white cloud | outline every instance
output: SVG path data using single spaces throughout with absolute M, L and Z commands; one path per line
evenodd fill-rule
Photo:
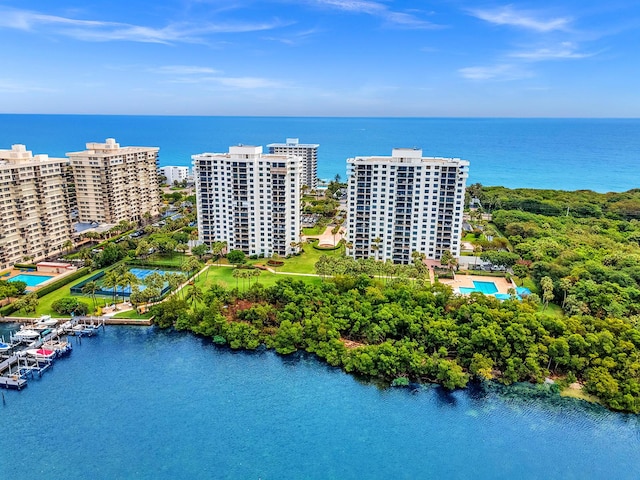
M 470 11 L 470 14 L 482 20 L 498 25 L 503 25 L 519 27 L 540 32 L 548 32 L 558 30 L 566 30 L 572 19 L 563 17 L 549 18 L 542 18 L 533 12 L 525 11 L 517 11 L 511 5 L 492 10 L 482 10 L 478 9 Z
M 557 60 L 568 59 L 579 59 L 591 57 L 598 53 L 581 53 L 577 51 L 577 47 L 572 42 L 564 42 L 557 46 L 549 48 L 540 48 L 533 50 L 514 52 L 508 55 L 511 57 L 529 61 Z
M 54 89 L 47 87 L 43 87 L 35 85 L 31 85 L 23 82 L 7 79 L 0 79 L 0 93 L 22 93 L 43 92 L 50 93 L 55 91 Z
M 463 78 L 476 81 L 507 81 L 518 80 L 531 77 L 532 73 L 522 69 L 519 66 L 511 64 L 497 64 L 499 65 L 487 66 L 481 66 L 467 67 L 459 69 L 458 72 Z
M 204 41 L 204 37 L 211 34 L 228 33 L 240 33 L 269 30 L 287 25 L 281 21 L 250 23 L 179 23 L 169 24 L 163 27 L 153 27 L 116 22 L 111 22 L 95 20 L 83 20 L 43 14 L 31 11 L 5 8 L 0 8 L 0 28 L 8 28 L 26 31 L 53 33 L 74 38 L 85 41 L 127 41 L 147 43 L 163 43 L 167 44 L 175 42 L 200 43 Z
M 211 80 L 225 86 L 243 89 L 273 88 L 280 88 L 286 86 L 278 81 L 256 77 L 212 77 Z
M 365 14 L 380 17 L 390 24 L 395 26 L 416 29 L 441 28 L 441 26 L 435 24 L 421 19 L 411 13 L 399 12 L 390 10 L 386 4 L 378 2 L 363 0 L 313 0 L 316 4 L 349 12 Z
M 220 71 L 207 67 L 193 66 L 181 65 L 169 65 L 165 66 L 161 66 L 149 70 L 155 73 L 174 75 L 187 75 L 216 74 Z

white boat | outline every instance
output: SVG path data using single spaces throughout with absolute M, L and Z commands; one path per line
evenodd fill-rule
M 11 345 L 7 344 L 3 342 L 0 342 L 0 352 L 2 352 L 7 351 L 11 349 Z
M 40 335 L 40 333 L 34 330 L 30 329 L 22 329 L 13 334 L 13 337 L 22 341 L 23 340 L 28 340 L 38 338 Z
M 32 349 L 26 350 L 27 355 L 29 355 L 39 360 L 48 360 L 54 358 L 56 354 L 56 350 L 45 349 L 44 347 L 39 349 Z
M 54 319 L 52 319 L 50 315 L 42 315 L 38 321 L 37 320 L 36 325 L 39 327 L 48 327 L 56 325 L 58 321 Z

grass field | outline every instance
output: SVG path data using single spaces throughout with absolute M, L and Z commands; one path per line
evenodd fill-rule
M 344 256 L 344 246 L 336 250 L 322 251 L 314 249 L 310 244 L 304 245 L 304 251 L 301 255 L 288 258 L 281 258 L 280 260 L 284 261 L 284 265 L 277 268 L 277 272 L 303 273 L 308 274 L 315 274 L 315 266 L 321 255 L 334 256 Z M 255 262 L 258 263 L 266 263 L 266 259 L 261 262 Z
M 201 274 L 195 282 L 197 286 L 204 290 L 208 289 L 212 285 L 218 284 L 226 288 L 236 288 L 236 284 L 241 292 L 249 288 L 249 279 L 233 278 L 233 272 L 234 268 L 228 267 L 222 267 L 210 266 L 207 271 Z M 251 286 L 257 281 L 267 287 L 275 284 L 277 280 L 288 277 L 290 275 L 280 274 L 275 274 L 268 271 L 261 271 L 261 276 L 251 279 Z M 293 278 L 310 283 L 321 283 L 322 279 L 318 277 L 301 276 L 291 275 Z

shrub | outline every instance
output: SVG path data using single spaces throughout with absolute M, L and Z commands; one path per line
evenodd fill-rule
M 51 307 L 54 312 L 61 314 L 65 314 L 86 315 L 89 307 L 86 303 L 80 301 L 74 297 L 65 297 L 52 303 Z

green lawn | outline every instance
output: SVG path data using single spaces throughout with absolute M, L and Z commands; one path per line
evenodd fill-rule
M 196 281 L 196 285 L 205 290 L 213 285 L 218 284 L 226 288 L 235 288 L 237 284 L 241 292 L 249 288 L 249 279 L 237 279 L 233 277 L 233 272 L 234 268 L 228 267 L 220 267 L 210 266 L 207 273 L 206 271 L 200 275 Z M 288 277 L 289 275 L 276 274 L 266 271 L 262 271 L 261 274 L 257 279 L 258 282 L 267 287 L 275 284 L 277 280 Z M 299 276 L 291 275 L 291 277 L 310 283 L 321 283 L 322 279 L 318 277 Z M 251 278 L 252 285 L 256 282 L 256 278 Z M 188 290 L 188 286 L 185 288 Z
M 321 251 L 315 249 L 309 244 L 305 244 L 303 253 L 298 256 L 293 256 L 287 259 L 283 258 L 279 259 L 286 263 L 282 266 L 277 268 L 277 272 L 303 273 L 310 274 L 315 274 L 315 266 L 321 255 L 334 256 L 340 256 L 344 255 L 344 247 L 334 250 Z M 262 260 L 260 263 L 266 264 L 266 260 Z
M 181 253 L 177 252 L 172 255 L 168 255 L 154 254 L 143 260 L 151 264 L 166 265 L 170 265 L 176 267 L 181 267 L 182 263 L 187 256 Z
M 112 319 L 113 318 L 117 318 L 138 319 L 148 319 L 152 316 L 150 312 L 144 313 L 145 314 L 140 314 L 135 310 L 129 310 L 113 315 Z

